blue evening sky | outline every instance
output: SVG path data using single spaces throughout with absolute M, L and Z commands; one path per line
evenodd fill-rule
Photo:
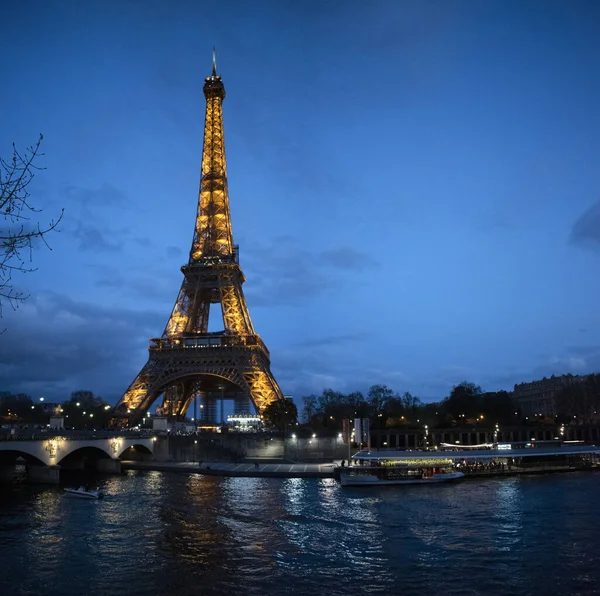
M 9 157 L 12 142 L 23 148 L 43 133 L 44 167 L 30 189 L 42 222 L 66 209 L 60 232 L 48 239 L 53 251 L 41 248 L 34 254 L 36 273 L 14 277 L 15 285 L 31 296 L 18 310 L 4 309 L 0 342 L 0 389 L 65 399 L 72 390 L 89 389 L 114 403 L 147 359 L 147 338 L 160 336 L 177 295 L 193 234 L 203 134 L 203 79 L 210 71 L 213 44 L 227 92 L 224 113 L 233 230 L 247 279 L 245 290 L 254 325 L 272 352 L 272 368 L 284 392 L 298 397 L 330 387 L 344 392 L 383 382 L 398 392 L 411 391 L 426 401 L 443 398 L 454 384 L 466 379 L 493 391 L 552 374 L 600 371 L 600 2 L 517 1 L 285 0 L 260 1 L 23 0 L 2 5 L 0 124 L 0 156 Z

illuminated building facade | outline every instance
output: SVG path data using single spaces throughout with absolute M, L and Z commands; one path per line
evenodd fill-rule
M 214 52 L 212 74 L 203 82 L 206 106 L 200 189 L 193 240 L 188 263 L 181 268 L 184 278 L 175 305 L 161 337 L 150 340 L 149 359 L 115 407 L 115 425 L 136 424 L 159 396 L 163 394 L 162 413 L 170 417 L 182 418 L 195 397 L 213 396 L 222 400 L 233 399 L 239 413 L 246 413 L 243 404 L 252 403 L 260 414 L 273 400 L 283 399 L 283 395 L 270 370 L 270 354 L 260 337 L 255 333 L 242 288 L 245 278 L 239 263 L 239 251 L 233 240 L 228 191 L 222 108 L 225 92 L 223 82 L 217 73 Z M 224 329 L 215 333 L 208 332 L 209 311 L 214 304 L 220 306 Z M 204 415 L 211 418 L 207 407 Z

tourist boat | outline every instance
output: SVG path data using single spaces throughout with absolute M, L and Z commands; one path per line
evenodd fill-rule
M 423 457 L 424 453 L 411 453 L 408 458 L 399 458 L 399 453 L 392 451 L 371 452 L 367 451 L 361 451 L 350 458 L 351 466 L 338 468 L 340 482 L 342 486 L 392 485 L 419 484 L 434 484 L 457 480 L 464 477 L 464 473 L 456 470 L 453 460 L 437 457 L 435 459 Z
M 342 486 L 390 485 L 431 484 L 452 481 L 464 477 L 463 473 L 450 470 L 437 466 L 414 466 L 405 464 L 389 465 L 350 466 L 340 469 L 340 482 Z
M 104 495 L 99 491 L 87 490 L 85 486 L 81 486 L 77 489 L 69 488 L 64 488 L 65 492 L 70 496 L 74 496 L 82 498 L 93 499 L 100 499 Z

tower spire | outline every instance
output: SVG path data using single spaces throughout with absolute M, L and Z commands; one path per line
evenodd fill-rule
M 212 55 L 212 76 L 216 76 L 217 75 L 216 64 L 216 50 L 215 46 L 213 46 Z

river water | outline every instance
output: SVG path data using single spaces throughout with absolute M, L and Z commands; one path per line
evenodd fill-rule
M 451 595 L 600 594 L 600 474 L 591 472 L 497 479 L 472 479 L 449 485 L 342 489 L 334 480 L 300 479 L 221 478 L 161 472 L 128 472 L 120 476 L 91 478 L 93 483 L 108 494 L 103 501 L 88 501 L 65 496 L 60 487 L 0 486 L 0 595 L 118 595 L 125 596 L 221 594 L 356 594 Z

